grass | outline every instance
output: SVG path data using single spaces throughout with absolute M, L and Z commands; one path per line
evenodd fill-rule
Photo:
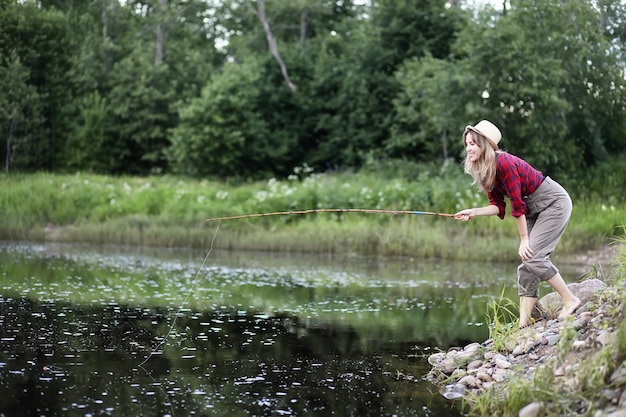
M 504 288 L 499 299 L 489 301 L 487 307 L 487 321 L 489 329 L 489 336 L 493 343 L 493 349 L 500 352 L 507 352 L 507 343 L 518 329 L 519 323 L 518 313 L 519 309 L 518 304 L 509 298 L 504 296 Z
M 487 198 L 472 186 L 469 178 L 454 164 L 415 166 L 410 175 L 400 177 L 389 167 L 383 172 L 364 170 L 358 173 L 317 174 L 301 167 L 288 178 L 240 184 L 166 176 L 138 177 L 110 177 L 79 173 L 74 175 L 36 174 L 0 175 L 0 213 L 0 239 L 55 240 L 154 246 L 207 248 L 214 234 L 216 224 L 205 222 L 208 218 L 280 211 L 341 208 L 427 211 L 453 213 L 463 208 L 487 205 Z M 279 216 L 224 221 L 219 224 L 219 233 L 215 243 L 217 248 L 266 251 L 333 253 L 390 256 L 434 257 L 464 260 L 517 261 L 517 231 L 513 218 L 478 218 L 464 224 L 449 218 L 409 215 L 390 215 L 346 213 L 319 213 L 296 216 Z M 599 200 L 590 200 L 583 191 L 573 196 L 575 207 L 570 225 L 557 250 L 561 255 L 597 247 L 613 236 L 623 234 L 626 204 L 621 188 L 613 190 L 612 198 L 604 198 L 611 191 L 600 187 L 594 178 L 592 185 L 599 190 L 592 193 Z M 585 190 L 583 183 L 577 180 L 571 188 Z

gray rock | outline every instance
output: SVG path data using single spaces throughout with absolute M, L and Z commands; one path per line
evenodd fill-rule
M 477 386 L 477 383 L 476 378 L 470 375 L 466 375 L 458 381 L 458 384 L 460 384 L 470 388 L 473 388 Z
M 468 363 L 478 359 L 482 357 L 482 352 L 478 349 L 471 349 L 469 350 L 465 350 L 454 355 L 454 361 L 459 365 L 464 365 Z M 480 349 L 480 345 L 479 346 Z
M 577 283 L 568 284 L 569 289 L 582 301 L 581 306 L 590 300 L 594 293 L 605 288 L 606 284 L 602 281 L 598 279 L 592 279 Z M 542 310 L 553 312 L 559 311 L 562 307 L 562 303 L 559 295 L 555 292 L 543 296 L 538 302 Z
M 611 374 L 610 380 L 613 385 L 620 386 L 626 385 L 626 366 L 622 365 Z
M 442 372 L 446 374 L 450 374 L 459 367 L 455 361 L 455 360 L 448 358 L 447 358 L 443 360 L 436 366 Z
M 429 364 L 436 367 L 445 357 L 447 353 L 441 352 L 437 353 L 436 353 L 429 356 L 428 359 Z
M 622 408 L 622 409 L 612 412 L 611 413 L 606 416 L 608 417 L 626 417 L 626 408 Z
M 542 417 L 545 413 L 545 408 L 543 404 L 538 402 L 534 402 L 529 404 L 521 409 L 518 414 L 518 417 Z
M 561 338 L 560 334 L 555 334 L 557 335 L 551 335 L 546 337 L 547 345 L 549 346 L 553 346 L 557 344 L 560 340 Z
M 596 342 L 602 345 L 602 346 L 606 346 L 607 344 L 611 343 L 614 338 L 614 334 L 606 331 L 602 331 L 596 338 Z
M 467 372 L 464 370 L 460 368 L 458 368 L 454 370 L 450 376 L 451 379 L 457 379 L 457 380 L 467 375 Z
M 466 390 L 466 386 L 459 384 L 452 384 L 446 386 L 443 394 L 444 398 L 451 400 L 454 399 L 458 399 L 462 398 Z
M 492 382 L 493 380 L 493 379 L 489 373 L 482 371 L 478 371 L 475 376 L 479 379 L 484 382 Z
M 481 344 L 476 342 L 475 342 L 466 346 L 463 350 L 467 352 L 474 352 L 480 349 L 481 349 Z
M 513 365 L 507 360 L 502 358 L 496 357 L 495 360 L 496 366 L 501 369 L 507 369 L 511 367 Z
M 518 356 L 524 353 L 524 346 L 521 344 L 519 344 L 513 349 L 512 354 L 514 356 Z

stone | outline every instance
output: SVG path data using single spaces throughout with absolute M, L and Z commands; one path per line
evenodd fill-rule
M 524 345 L 523 349 L 523 353 L 526 354 L 532 350 L 539 344 L 539 340 L 527 340 Z
M 557 344 L 560 340 L 561 338 L 560 334 L 554 334 L 546 337 L 546 344 L 549 346 L 553 346 Z
M 565 375 L 565 371 L 563 367 L 561 366 L 560 366 L 554 370 L 554 376 L 557 377 L 561 377 Z
M 464 370 L 460 368 L 456 368 L 452 373 L 450 377 L 452 379 L 459 379 L 467 375 L 467 372 Z
M 617 369 L 613 372 L 610 378 L 611 383 L 616 386 L 622 386 L 626 385 L 626 366 L 622 365 Z
M 466 346 L 463 350 L 467 352 L 474 352 L 480 349 L 481 349 L 481 344 L 476 342 L 475 342 Z
M 494 381 L 499 383 L 505 381 L 506 379 L 507 373 L 505 369 L 496 369 L 496 371 L 492 376 Z
M 516 348 L 512 351 L 512 355 L 514 356 L 518 356 L 524 353 L 524 346 L 520 344 L 515 347 Z
M 586 327 L 591 319 L 591 313 L 587 312 L 583 313 L 577 317 L 574 321 L 572 325 L 574 329 L 578 331 Z
M 604 389 L 602 392 L 603 395 L 607 400 L 612 401 L 616 404 L 622 393 L 620 389 Z
M 443 352 L 439 352 L 439 353 L 432 354 L 428 357 L 428 361 L 431 366 L 433 366 L 437 367 L 440 361 L 444 359 L 446 355 L 447 354 Z
M 466 375 L 458 381 L 458 384 L 460 384 L 470 388 L 473 388 L 477 386 L 476 378 L 470 375 Z
M 534 402 L 527 405 L 520 410 L 517 417 L 539 417 L 544 416 L 545 412 L 545 408 L 543 404 L 538 402 Z
M 511 367 L 513 365 L 508 360 L 497 357 L 495 360 L 496 366 L 501 369 L 507 369 Z
M 463 365 L 473 361 L 481 357 L 482 353 L 477 349 L 471 349 L 469 350 L 465 350 L 457 353 L 454 357 L 455 362 L 459 365 Z
M 493 380 L 493 379 L 489 373 L 482 371 L 478 371 L 475 376 L 480 380 L 484 382 L 492 382 Z
M 488 351 L 483 355 L 484 359 L 488 361 L 494 358 L 498 353 L 494 351 Z
M 626 408 L 623 408 L 616 411 L 612 412 L 607 415 L 607 417 L 626 417 Z
M 479 368 L 483 365 L 483 361 L 481 360 L 474 360 L 468 364 L 467 369 L 469 371 L 474 370 Z
M 436 366 L 442 372 L 446 374 L 450 374 L 455 370 L 459 367 L 458 366 L 456 362 L 452 359 L 447 358 L 443 360 Z
M 613 333 L 605 331 L 602 331 L 596 338 L 596 342 L 602 345 L 603 347 L 611 343 L 614 338 L 614 337 Z
M 458 399 L 462 398 L 466 390 L 466 386 L 459 384 L 452 384 L 446 386 L 444 391 L 442 395 L 447 399 L 451 400 L 452 399 Z
M 574 283 L 568 284 L 569 289 L 581 300 L 581 306 L 590 300 L 594 293 L 606 287 L 606 284 L 602 281 L 598 279 L 591 279 L 578 283 Z M 556 312 L 562 308 L 562 303 L 559 295 L 555 292 L 543 296 L 538 302 L 542 307 L 543 310 L 552 312 Z

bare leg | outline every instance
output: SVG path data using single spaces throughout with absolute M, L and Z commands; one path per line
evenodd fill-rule
M 519 327 L 522 328 L 528 326 L 531 322 L 531 316 L 534 309 L 537 301 L 537 297 L 530 297 L 520 296 L 520 314 Z
M 568 316 L 574 313 L 577 308 L 581 305 L 581 300 L 573 294 L 564 281 L 559 272 L 556 275 L 546 281 L 555 289 L 562 299 L 563 307 L 559 315 L 559 319 L 563 319 Z

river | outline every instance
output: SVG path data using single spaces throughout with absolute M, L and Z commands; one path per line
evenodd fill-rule
M 430 368 L 426 360 L 429 353 L 488 339 L 488 305 L 493 299 L 503 304 L 516 299 L 515 266 L 416 259 L 342 258 L 254 252 L 169 250 L 113 246 L 0 242 L 0 416 L 418 416 L 451 417 L 464 415 L 461 404 L 445 400 L 424 377 Z M 574 272 L 561 271 L 569 282 L 578 278 Z

